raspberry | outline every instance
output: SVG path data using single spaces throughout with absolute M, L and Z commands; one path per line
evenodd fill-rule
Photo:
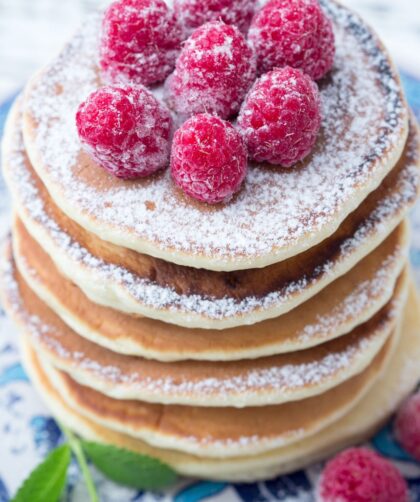
M 255 15 L 250 28 L 248 38 L 257 55 L 259 75 L 278 67 L 282 67 L 288 65 L 302 70 L 316 80 L 324 76 L 332 67 L 335 53 L 334 38 L 331 21 L 325 15 L 319 5 L 317 0 L 271 0 Z
M 351 448 L 339 454 L 327 464 L 321 477 L 318 489 L 318 502 L 325 502 L 408 502 L 408 490 L 406 482 L 397 469 L 393 464 L 373 451 L 366 448 Z
M 76 115 L 76 123 L 80 139 L 85 148 L 100 165 L 115 176 L 126 179 L 131 179 L 148 175 L 162 168 L 168 164 L 169 159 L 171 127 L 172 123 L 169 111 L 162 105 L 155 98 L 149 91 L 142 87 L 120 87 L 106 86 L 94 92 L 80 105 Z
M 220 21 L 208 23 L 198 28 L 186 42 L 177 61 L 175 72 L 167 79 L 166 88 L 169 104 L 179 114 L 187 117 L 194 114 L 204 112 L 217 114 L 223 118 L 227 118 L 238 111 L 245 95 L 255 79 L 256 75 L 256 63 L 251 50 L 242 35 L 236 27 L 228 25 Z
M 420 393 L 417 393 L 409 398 L 401 407 L 397 415 L 395 423 L 395 433 L 397 439 L 408 453 L 410 453 L 416 460 L 420 461 Z
M 173 142 L 171 157 L 171 173 L 176 184 L 192 197 L 204 202 L 211 204 L 228 201 L 239 188 L 246 174 L 247 162 L 246 150 L 240 135 L 230 123 L 210 114 L 198 114 L 188 120 L 176 131 Z
M 316 83 L 311 80 L 309 76 L 296 69 L 286 67 L 281 69 L 276 69 L 264 75 L 254 84 L 241 108 L 238 118 L 238 126 L 244 138 L 251 158 L 260 162 L 267 162 L 288 167 L 301 160 L 310 152 L 316 140 L 321 121 L 319 92 Z
M 118 0 L 109 6 L 105 13 L 103 20 L 100 49 L 100 65 L 107 79 L 112 82 L 141 84 L 148 85 L 162 81 L 172 72 L 179 53 L 183 36 L 183 30 L 176 18 L 174 12 L 169 9 L 163 0 Z
M 244 34 L 246 34 L 255 10 L 256 0 L 209 0 L 205 1 L 201 0 L 174 0 L 174 6 L 175 12 L 182 21 L 186 32 L 189 36 L 196 28 L 207 22 L 221 20 L 227 24 L 235 25 Z

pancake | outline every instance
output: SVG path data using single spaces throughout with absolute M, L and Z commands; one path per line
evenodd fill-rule
M 365 394 L 382 372 L 394 349 L 398 336 L 396 331 L 388 340 L 369 366 L 361 373 L 338 386 L 318 396 L 280 405 L 239 408 L 229 407 L 204 407 L 153 404 L 137 400 L 120 400 L 111 398 L 86 386 L 79 384 L 67 374 L 54 369 L 47 358 L 38 355 L 41 364 L 50 380 L 69 405 L 83 415 L 111 429 L 141 439 L 154 446 L 173 449 L 198 455 L 222 458 L 261 453 L 306 438 L 328 426 L 349 411 Z M 32 347 L 29 337 L 25 334 L 23 344 Z
M 82 150 L 76 130 L 74 116 L 78 106 L 88 94 L 102 85 L 97 65 L 97 44 L 101 13 L 92 16 L 53 62 L 31 80 L 25 92 L 24 117 L 25 144 L 32 164 L 57 205 L 72 219 L 102 239 L 167 261 L 189 266 L 214 270 L 235 270 L 262 267 L 290 258 L 319 243 L 333 233 L 344 219 L 375 189 L 400 158 L 408 133 L 408 113 L 397 74 L 384 48 L 372 31 L 358 16 L 332 1 L 323 0 L 322 4 L 334 25 L 336 44 L 335 65 L 329 76 L 320 83 L 323 122 L 318 141 L 311 156 L 293 169 L 274 168 L 264 165 L 250 165 L 244 188 L 229 204 L 212 207 L 194 202 L 180 194 L 171 181 L 168 170 L 153 177 L 129 182 L 116 179 L 105 172 Z M 153 90 L 159 99 L 162 88 Z
M 373 384 L 372 388 L 350 412 L 334 423 L 316 434 L 287 446 L 281 447 L 264 454 L 250 456 L 229 458 L 214 458 L 194 456 L 166 449 L 155 448 L 142 441 L 104 427 L 82 415 L 68 404 L 46 376 L 33 351 L 26 345 L 25 356 L 26 366 L 36 386 L 55 416 L 66 425 L 85 438 L 111 444 L 156 457 L 169 464 L 180 474 L 208 479 L 235 481 L 251 481 L 265 479 L 280 474 L 294 471 L 315 461 L 323 459 L 343 448 L 365 440 L 388 419 L 402 401 L 415 387 L 420 377 L 420 367 L 418 363 L 420 356 L 420 306 L 413 286 L 406 309 L 401 340 L 383 376 Z
M 19 129 L 19 111 L 15 107 L 6 129 L 4 156 L 4 172 L 18 212 L 28 230 L 42 245 L 53 259 L 63 274 L 69 276 L 93 302 L 125 312 L 161 320 L 183 326 L 207 329 L 223 329 L 257 322 L 284 314 L 310 298 L 348 270 L 369 253 L 395 228 L 416 199 L 419 179 L 418 173 L 419 145 L 416 126 L 412 127 L 408 145 L 401 160 L 379 188 L 365 200 L 362 206 L 349 216 L 332 237 L 303 254 L 267 268 L 225 273 L 213 272 L 172 265 L 122 248 L 116 248 L 83 231 L 56 207 L 32 169 L 25 154 Z M 128 263 L 128 267 L 120 263 Z
M 36 293 L 69 327 L 88 340 L 116 352 L 164 361 L 172 361 L 188 359 L 222 361 L 254 358 L 307 349 L 346 334 L 372 317 L 396 294 L 395 285 L 406 261 L 406 230 L 398 233 L 399 240 L 387 240 L 351 270 L 305 303 L 283 316 L 256 324 L 223 330 L 205 330 L 179 327 L 151 319 L 135 317 L 91 302 L 77 286 L 59 272 L 52 260 L 37 242 L 29 234 L 20 220 L 16 218 L 13 229 L 14 255 L 25 281 Z
M 150 402 L 214 407 L 227 406 L 262 406 L 287 402 L 321 394 L 364 371 L 382 348 L 395 326 L 405 300 L 406 284 L 406 273 L 402 277 L 392 300 L 371 319 L 345 336 L 308 350 L 257 359 L 225 362 L 184 361 L 168 363 L 118 354 L 90 342 L 79 336 L 45 305 L 28 286 L 10 262 L 4 274 L 6 300 L 5 306 L 22 331 L 28 335 L 37 349 L 55 365 L 68 373 L 77 381 L 117 399 L 138 399 Z
M 332 390 L 318 397 L 282 405 L 240 409 L 228 407 L 222 408 L 212 408 L 170 405 L 152 405 L 137 400 L 125 401 L 113 399 L 78 383 L 65 373 L 58 371 L 50 365 L 48 360 L 38 354 L 39 361 L 48 378 L 68 405 L 83 416 L 117 432 L 121 432 L 156 447 L 172 449 L 194 455 L 219 458 L 225 458 L 260 454 L 309 437 L 327 427 L 346 413 L 365 395 L 383 370 L 396 342 L 393 335 L 366 371 Z M 23 344 L 31 348 L 29 338 L 24 336 Z

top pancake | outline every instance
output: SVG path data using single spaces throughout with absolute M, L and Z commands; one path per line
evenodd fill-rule
M 357 207 L 370 192 L 376 188 L 400 157 L 407 135 L 408 122 L 407 111 L 397 75 L 383 47 L 367 26 L 354 14 L 330 1 L 323 1 L 323 5 L 334 24 L 337 50 L 334 68 L 328 78 L 321 82 L 323 122 L 318 142 L 311 156 L 301 165 L 286 169 L 257 165 L 250 166 L 244 188 L 229 204 L 212 207 L 185 198 L 174 186 L 167 171 L 146 179 L 128 182 L 114 178 L 99 167 L 82 151 L 76 130 L 74 117 L 76 109 L 89 93 L 101 85 L 96 63 L 100 16 L 94 16 L 69 43 L 54 62 L 32 80 L 26 92 L 24 122 L 25 143 L 32 163 L 57 205 L 71 218 L 87 229 L 107 241 L 176 263 L 213 270 L 235 270 L 261 267 L 287 259 L 313 246 L 332 234 L 347 215 Z

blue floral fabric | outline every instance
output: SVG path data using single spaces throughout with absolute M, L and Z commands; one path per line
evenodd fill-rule
M 0 308 L 0 502 L 8 502 L 22 480 L 50 449 L 54 448 L 62 441 L 61 432 L 34 391 L 20 363 L 16 340 L 17 332 Z M 150 493 L 123 488 L 112 483 L 93 470 L 102 502 L 125 502 L 174 500 L 178 502 L 197 502 L 201 500 L 259 502 L 278 501 L 299 502 L 314 500 L 314 487 L 322 466 L 317 464 L 292 474 L 263 482 L 251 484 L 233 484 L 202 481 L 182 480 L 174 487 L 162 493 Z M 394 462 L 408 481 L 413 502 L 420 502 L 420 464 L 416 462 L 399 447 L 394 438 L 391 422 L 371 440 L 371 446 Z M 79 476 L 77 466 L 73 463 L 70 469 L 70 480 L 63 498 L 64 502 L 82 502 L 89 500 L 84 485 Z M 420 286 L 420 204 L 412 212 L 413 241 L 411 259 L 416 280 Z M 420 80 L 403 73 L 402 78 L 410 104 L 419 121 L 420 119 Z M 9 201 L 3 182 L 0 177 L 0 236 L 6 233 L 9 223 Z M 14 97 L 0 105 L 0 137 L 8 109 Z

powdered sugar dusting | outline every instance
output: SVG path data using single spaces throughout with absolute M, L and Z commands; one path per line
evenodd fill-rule
M 367 352 L 372 357 L 380 348 L 400 312 L 404 302 L 402 297 L 393 298 L 390 308 L 375 328 L 366 331 L 365 335 L 357 337 L 339 349 L 314 357 L 306 362 L 280 363 L 273 360 L 273 365 L 259 368 L 244 368 L 231 375 L 226 374 L 216 377 L 201 377 L 193 371 L 189 377 L 171 376 L 170 364 L 155 362 L 163 365 L 162 377 L 153 377 L 147 374 L 147 368 L 142 369 L 142 359 L 138 357 L 138 371 L 133 371 L 125 367 L 125 356 L 115 355 L 115 364 L 102 364 L 100 353 L 93 360 L 89 355 L 90 342 L 86 342 L 87 346 L 87 353 L 83 353 L 83 343 L 77 351 L 72 349 L 65 334 L 57 327 L 46 322 L 41 318 L 28 312 L 20 297 L 19 290 L 15 280 L 13 267 L 10 261 L 3 266 L 2 274 L 9 296 L 9 303 L 25 325 L 25 329 L 36 342 L 51 352 L 58 365 L 65 368 L 76 380 L 93 381 L 86 375 L 92 373 L 95 379 L 107 382 L 113 386 L 129 387 L 133 391 L 143 392 L 149 395 L 159 396 L 158 400 L 170 395 L 172 400 L 178 396 L 218 396 L 222 399 L 231 400 L 232 396 L 243 397 L 244 401 L 252 394 L 264 394 L 276 392 L 284 394 L 296 392 L 300 389 L 328 385 L 329 381 L 340 379 L 340 374 L 352 372 L 351 367 L 358 364 Z
M 48 342 L 49 348 L 61 358 L 67 359 L 65 365 L 74 378 L 92 382 L 91 377 L 115 386 L 129 387 L 131 392 L 144 392 L 148 395 L 160 396 L 156 400 L 162 399 L 167 400 L 169 396 L 172 402 L 177 397 L 198 396 L 201 400 L 203 396 L 217 397 L 221 400 L 231 401 L 232 395 L 245 401 L 253 394 L 271 394 L 275 392 L 280 392 L 284 395 L 308 388 L 315 388 L 341 378 L 343 373 L 352 372 L 351 367 L 359 362 L 364 353 L 378 349 L 378 337 L 384 338 L 383 326 L 382 329 L 356 341 L 340 351 L 326 355 L 320 359 L 305 363 L 287 364 L 260 369 L 249 369 L 236 376 L 221 378 L 200 378 L 190 379 L 167 376 L 160 378 L 155 378 L 145 375 L 141 369 L 141 359 L 138 364 L 139 370 L 129 373 L 117 366 L 103 365 L 100 360 L 93 360 L 80 354 L 76 356 L 64 347 L 57 350 L 55 337 L 51 345 L 45 330 L 41 334 L 43 343 Z M 65 337 L 61 340 L 65 345 Z
M 168 173 L 147 183 L 128 184 L 124 187 L 105 189 L 89 186 L 75 175 L 74 167 L 80 148 L 74 122 L 74 114 L 79 104 L 98 85 L 95 65 L 100 16 L 93 17 L 34 85 L 27 96 L 26 109 L 38 124 L 33 140 L 26 138 L 41 156 L 43 165 L 42 177 L 59 203 L 58 192 L 67 202 L 65 209 L 71 206 L 71 216 L 82 222 L 93 218 L 99 227 L 107 229 L 117 244 L 121 235 L 131 235 L 139 243 L 148 242 L 162 251 L 207 256 L 209 260 L 235 261 L 269 255 L 299 246 L 346 216 L 345 211 L 369 183 L 385 175 L 389 152 L 404 138 L 407 115 L 397 79 L 378 42 L 358 17 L 332 2 L 325 0 L 323 6 L 334 22 L 337 48 L 334 69 L 321 90 L 323 117 L 321 137 L 309 162 L 304 168 L 282 170 L 251 166 L 244 188 L 235 199 L 226 205 L 212 209 L 204 208 L 178 196 Z M 151 212 L 147 208 L 146 201 L 152 201 L 157 209 Z M 57 85 L 63 91 L 57 95 Z M 168 255 L 167 259 L 175 259 L 174 255 Z
M 361 282 L 356 286 L 349 295 L 344 298 L 342 302 L 322 316 L 318 315 L 314 323 L 306 324 L 299 337 L 300 341 L 304 343 L 321 334 L 332 333 L 339 329 L 340 325 L 350 318 L 355 319 L 359 318 L 366 310 L 374 298 L 381 297 L 386 292 L 385 296 L 391 296 L 394 286 L 389 280 L 390 269 L 395 263 L 396 259 L 400 256 L 401 250 L 397 249 L 395 254 L 386 258 L 372 279 Z
M 291 393 L 300 389 L 324 385 L 333 379 L 340 378 L 340 374 L 351 367 L 362 354 L 372 348 L 377 342 L 378 332 L 368 337 L 360 339 L 352 345 L 347 346 L 344 350 L 329 354 L 318 360 L 300 364 L 288 364 L 261 369 L 245 371 L 244 374 L 228 378 L 207 378 L 194 380 L 166 377 L 157 379 L 143 376 L 140 372 L 126 373 L 116 366 L 104 366 L 98 361 L 83 359 L 75 364 L 75 373 L 79 370 L 93 373 L 101 379 L 120 385 L 128 385 L 134 390 L 145 390 L 151 393 L 161 394 L 172 397 L 185 395 L 210 396 L 218 395 L 225 396 L 227 402 L 232 395 L 243 396 L 244 402 L 250 393 L 280 392 L 284 394 Z

